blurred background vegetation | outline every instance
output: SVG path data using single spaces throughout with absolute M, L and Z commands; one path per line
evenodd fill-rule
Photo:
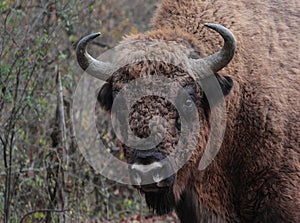
M 60 1 L 32 0 L 25 1 L 17 0 L 5 0 L 0 2 L 0 70 L 1 76 L 0 81 L 0 222 L 175 222 L 174 216 L 159 218 L 152 218 L 151 213 L 146 207 L 143 198 L 131 187 L 110 181 L 100 175 L 96 174 L 81 155 L 77 146 L 72 125 L 72 97 L 81 74 L 81 71 L 77 64 L 74 49 L 74 45 L 79 38 L 90 33 L 101 31 L 104 35 L 95 41 L 91 47 L 94 52 L 99 54 L 112 47 L 126 34 L 146 31 L 151 26 L 149 22 L 159 0 L 96 0 L 92 1 L 64 0 Z

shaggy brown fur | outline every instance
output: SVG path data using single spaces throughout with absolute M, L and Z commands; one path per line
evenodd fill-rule
M 223 43 L 217 34 L 202 26 L 206 22 L 222 24 L 234 33 L 238 42 L 237 54 L 231 63 L 219 73 L 230 75 L 234 82 L 233 88 L 226 99 L 228 117 L 225 137 L 220 151 L 214 161 L 203 171 L 198 171 L 198 164 L 207 140 L 209 124 L 205 117 L 203 109 L 199 109 L 200 119 L 204 125 L 200 133 L 199 146 L 187 164 L 177 172 L 171 195 L 159 195 L 169 201 L 167 211 L 174 206 L 182 222 L 186 223 L 197 222 L 253 222 L 257 223 L 282 222 L 300 223 L 300 99 L 299 33 L 300 15 L 299 10 L 300 6 L 299 1 L 268 0 L 264 1 L 252 0 L 227 1 L 221 0 L 208 1 L 186 0 L 163 0 L 153 19 L 153 30 L 147 33 L 126 37 L 119 47 L 118 60 L 124 64 L 131 63 L 130 66 L 118 70 L 111 80 L 113 91 L 119 91 L 130 79 L 155 74 L 168 76 L 182 82 L 189 80 L 193 74 L 184 71 L 178 78 L 178 72 L 169 68 L 167 62 L 162 67 L 149 61 L 151 54 L 168 58 L 176 65 L 189 70 L 188 58 L 192 55 L 203 57 L 217 51 Z M 136 134 L 142 136 L 149 134 L 139 123 L 134 122 L 133 114 L 131 114 L 130 121 Z M 146 198 L 152 207 L 158 203 L 154 194 L 146 194 Z M 139 50 L 119 48 L 129 43 Z M 134 154 L 128 149 L 126 157 L 130 160 Z M 139 110 L 143 110 L 146 102 L 140 102 Z M 162 149 L 166 155 L 170 153 L 165 145 Z M 174 125 L 174 118 L 169 118 L 169 125 Z M 159 101 L 160 107 L 166 102 Z M 151 115 L 160 115 L 159 111 Z M 201 98 L 200 89 L 197 96 Z M 170 130 L 170 135 L 176 134 Z M 198 106 L 204 106 L 200 102 Z
M 183 177 L 185 172 L 193 172 L 193 178 L 177 180 L 184 185 L 187 181 L 191 190 L 195 190 L 199 197 L 200 203 L 219 213 L 242 222 L 300 222 L 300 114 L 300 90 L 299 41 L 300 35 L 298 25 L 300 21 L 299 2 L 295 1 L 286 2 L 282 1 L 246 1 L 241 0 L 236 2 L 183 0 L 164 0 L 159 8 L 153 20 L 153 25 L 155 29 L 165 30 L 166 34 L 171 29 L 179 27 L 199 40 L 204 48 L 200 51 L 206 55 L 211 54 L 220 41 L 208 30 L 201 25 L 206 22 L 220 23 L 229 28 L 235 35 L 238 41 L 238 51 L 233 61 L 224 71 L 235 79 L 235 84 L 232 94 L 227 97 L 227 107 L 229 116 L 225 139 L 223 146 L 215 162 L 210 165 L 208 169 L 200 173 L 196 170 L 182 169 Z

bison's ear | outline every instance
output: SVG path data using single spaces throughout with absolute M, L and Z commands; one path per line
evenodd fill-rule
M 215 76 L 217 79 L 219 83 L 222 90 L 223 95 L 226 96 L 229 94 L 233 86 L 233 81 L 231 77 L 227 76 L 222 76 L 218 74 L 215 74 Z
M 221 87 L 222 93 L 223 93 L 222 97 L 226 97 L 230 92 L 233 86 L 233 82 L 232 78 L 228 76 L 224 76 L 217 74 L 213 75 L 215 76 L 205 78 L 202 83 L 202 88 L 204 92 L 203 103 L 204 108 L 206 115 L 209 115 L 210 111 L 211 107 L 212 108 L 221 100 L 220 95 L 215 89 L 217 88 L 215 87 Z M 208 92 L 210 96 L 209 97 L 209 102 L 205 92 Z M 219 86 L 216 86 L 216 80 L 218 81 L 219 85 Z
M 100 90 L 97 97 L 97 100 L 102 108 L 107 111 L 110 111 L 113 103 L 112 86 L 112 84 L 110 83 L 105 83 Z

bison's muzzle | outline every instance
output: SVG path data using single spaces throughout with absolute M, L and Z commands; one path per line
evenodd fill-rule
M 172 164 L 169 159 L 164 156 L 164 155 L 157 151 L 150 150 L 146 151 L 142 150 L 136 150 L 134 156 L 133 162 L 131 163 L 129 167 L 132 184 L 143 192 L 157 192 L 162 191 L 169 188 L 173 186 L 174 180 L 174 170 Z

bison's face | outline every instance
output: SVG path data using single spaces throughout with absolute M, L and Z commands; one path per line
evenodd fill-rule
M 173 205 L 168 203 L 174 201 L 173 186 L 177 180 L 176 172 L 184 163 L 188 161 L 193 152 L 198 151 L 203 151 L 202 145 L 205 145 L 205 141 L 209 133 L 208 129 L 209 109 L 205 96 L 201 88 L 194 79 L 185 71 L 176 66 L 155 61 L 140 61 L 140 62 L 123 67 L 113 74 L 106 84 L 105 83 L 101 89 L 98 96 L 98 101 L 103 108 L 110 112 L 114 125 L 114 129 L 120 140 L 119 146 L 123 149 L 130 173 L 130 177 L 133 185 L 146 195 L 148 204 L 161 214 L 170 211 Z M 137 86 L 127 89 L 128 84 L 136 82 Z M 201 146 L 198 142 L 201 141 Z M 168 83 L 161 83 L 168 81 Z
M 98 100 L 103 109 L 110 112 L 115 132 L 119 139 L 119 146 L 123 149 L 130 173 L 130 177 L 133 185 L 146 195 L 146 200 L 149 206 L 155 209 L 158 214 L 166 213 L 171 210 L 189 180 L 191 171 L 180 172 L 180 167 L 196 169 L 205 148 L 210 131 L 210 113 L 212 108 L 219 100 L 219 96 L 209 95 L 215 100 L 209 101 L 204 88 L 220 88 L 223 96 L 228 94 L 233 84 L 231 78 L 217 75 L 217 71 L 223 67 L 231 60 L 235 47 L 234 39 L 231 33 L 223 27 L 210 25 L 222 35 L 226 43 L 221 51 L 210 57 L 202 59 L 193 59 L 189 57 L 192 50 L 185 46 L 162 44 L 157 49 L 157 42 L 151 46 L 147 46 L 143 51 L 167 55 L 171 60 L 167 61 L 148 59 L 149 55 L 143 59 L 129 63 L 114 70 L 101 89 L 98 95 Z M 94 59 L 85 51 L 86 43 L 95 36 L 86 37 L 78 44 L 77 51 L 78 61 L 83 68 L 93 75 L 103 79 L 108 76 L 103 74 L 111 71 L 111 65 Z M 131 48 L 132 55 L 140 50 Z M 201 82 L 196 73 L 199 69 Z M 127 87 L 132 83 L 131 87 Z
M 190 76 L 182 70 L 173 65 L 152 61 L 142 61 L 137 64 L 133 64 L 122 68 L 112 76 L 108 83 L 105 84 L 100 91 L 98 98 L 100 104 L 108 110 L 114 120 L 114 128 L 121 142 L 121 146 L 124 150 L 126 159 L 130 165 L 132 183 L 145 192 L 159 192 L 168 189 L 174 183 L 174 168 L 178 163 L 177 156 L 188 156 L 183 152 L 191 148 L 182 148 L 190 144 L 194 146 L 197 145 L 196 138 L 193 134 L 193 127 L 196 131 L 194 124 L 199 124 L 200 118 L 205 119 L 204 99 L 200 88 Z M 185 133 L 185 137 L 181 137 L 181 143 L 179 140 L 184 127 L 182 125 L 183 121 L 189 128 L 189 134 Z M 137 81 L 135 86 L 128 89 L 127 84 Z M 132 70 L 142 75 L 138 76 L 132 76 Z M 161 83 L 169 81 L 174 83 Z M 111 107 L 115 102 L 115 108 Z M 156 74 L 151 77 L 151 73 Z M 148 76 L 143 78 L 139 76 Z M 152 69 L 144 69 L 148 67 Z M 139 66 L 142 70 L 138 69 Z

